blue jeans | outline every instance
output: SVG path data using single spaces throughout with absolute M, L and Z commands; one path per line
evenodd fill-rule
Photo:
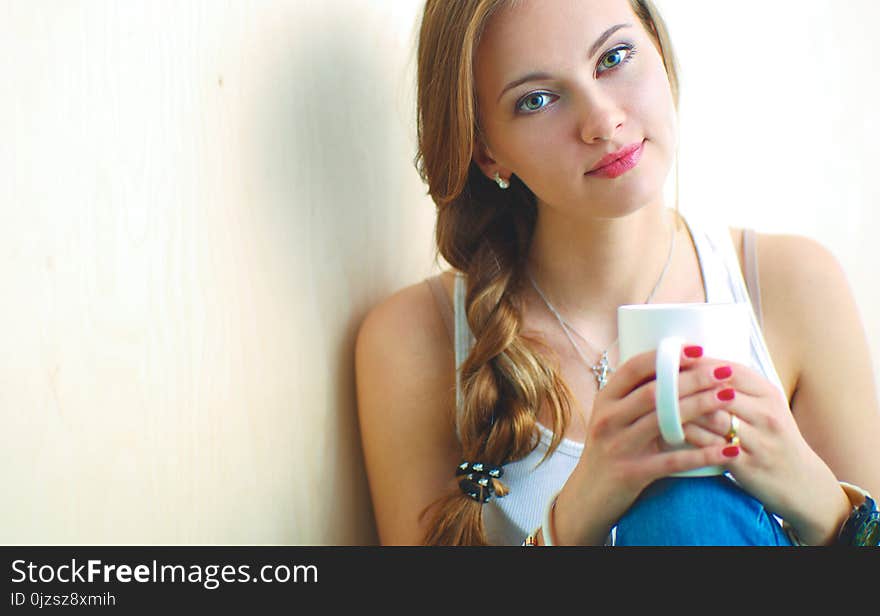
M 726 475 L 712 477 L 668 478 L 658 480 L 646 488 L 618 523 L 615 546 L 792 546 L 791 542 L 779 523 L 765 510 L 761 503 L 739 487 Z

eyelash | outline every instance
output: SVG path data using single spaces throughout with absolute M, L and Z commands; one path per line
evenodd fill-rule
M 600 59 L 600 63 L 614 53 L 623 51 L 627 52 L 623 59 L 616 65 L 599 72 L 600 74 L 617 69 L 630 61 L 637 52 L 634 46 L 628 44 L 624 44 L 616 47 L 605 53 Z M 529 99 L 538 96 L 547 97 L 554 96 L 559 97 L 547 91 L 535 91 L 525 95 L 516 102 L 515 107 L 515 113 L 522 115 L 530 115 L 541 111 L 547 107 L 545 105 L 535 110 L 524 110 L 522 107 Z

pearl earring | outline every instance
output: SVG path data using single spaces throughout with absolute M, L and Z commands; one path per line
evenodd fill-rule
M 507 189 L 510 185 L 509 181 L 505 180 L 504 178 L 500 177 L 500 173 L 496 172 L 493 178 L 495 182 L 496 182 L 500 189 Z

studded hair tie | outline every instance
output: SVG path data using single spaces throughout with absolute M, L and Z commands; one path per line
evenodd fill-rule
M 465 461 L 457 466 L 456 476 L 464 476 L 459 482 L 459 486 L 465 494 L 480 503 L 486 503 L 496 494 L 492 479 L 497 479 L 503 476 L 503 469 L 499 466 L 493 466 L 478 462 L 472 463 Z

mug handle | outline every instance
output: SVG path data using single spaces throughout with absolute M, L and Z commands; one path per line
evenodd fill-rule
M 658 346 L 656 358 L 656 377 L 657 385 L 655 395 L 655 401 L 660 433 L 665 442 L 674 447 L 680 446 L 685 443 L 685 436 L 681 423 L 679 404 L 679 376 L 681 352 L 684 341 L 677 337 L 667 337 L 662 340 Z

